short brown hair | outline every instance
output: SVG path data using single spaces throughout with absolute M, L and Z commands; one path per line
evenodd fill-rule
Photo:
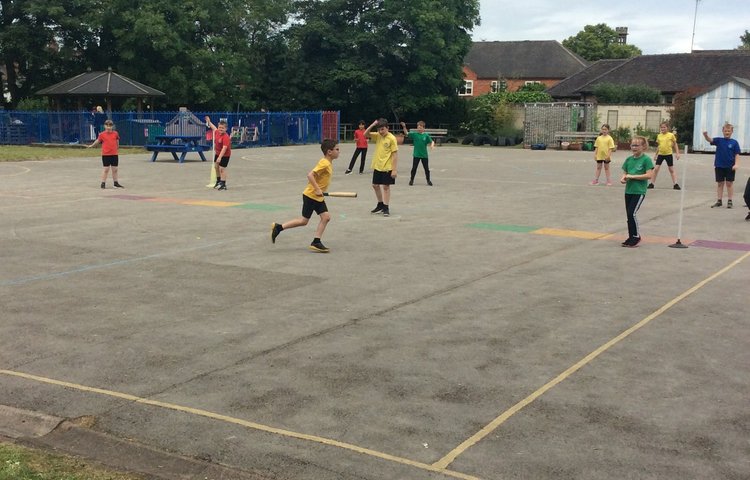
M 327 154 L 328 150 L 333 150 L 337 144 L 336 140 L 326 138 L 322 141 L 321 145 L 321 149 L 324 154 Z

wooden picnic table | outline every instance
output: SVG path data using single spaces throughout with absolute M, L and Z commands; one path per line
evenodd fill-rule
M 153 152 L 150 162 L 155 162 L 157 157 L 160 152 L 167 152 L 171 153 L 174 159 L 180 163 L 183 163 L 188 152 L 197 152 L 203 162 L 207 161 L 203 152 L 212 148 L 207 145 L 200 144 L 203 138 L 202 136 L 188 135 L 158 135 L 154 137 L 157 142 L 156 144 L 149 144 L 145 146 L 147 150 Z

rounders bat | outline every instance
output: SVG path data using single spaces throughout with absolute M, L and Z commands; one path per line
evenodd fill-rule
M 357 192 L 324 192 L 323 194 L 324 196 L 339 197 L 345 197 L 356 198 L 357 196 Z

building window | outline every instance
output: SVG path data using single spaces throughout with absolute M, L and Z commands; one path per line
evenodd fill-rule
M 464 84 L 463 85 L 459 90 L 458 94 L 460 95 L 458 96 L 473 96 L 473 80 L 464 80 Z
M 610 127 L 611 130 L 614 130 L 618 128 L 618 118 L 619 114 L 618 110 L 608 110 L 607 113 L 607 123 Z
M 498 91 L 498 81 L 491 81 L 490 86 L 490 92 L 493 93 L 497 93 Z
M 658 132 L 661 121 L 661 111 L 657 110 L 646 110 L 646 122 L 645 126 L 646 130 L 653 132 Z

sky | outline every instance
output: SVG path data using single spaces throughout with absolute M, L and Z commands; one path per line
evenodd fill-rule
M 750 30 L 750 0 L 699 0 L 696 14 L 696 0 L 624 0 L 607 2 L 582 0 L 480 0 L 481 26 L 475 27 L 471 38 L 476 41 L 565 40 L 581 31 L 585 26 L 603 23 L 611 27 L 628 27 L 627 43 L 640 48 L 644 54 L 685 53 L 690 51 L 692 42 L 694 50 L 733 49 L 741 44 L 740 37 L 746 30 Z M 693 41 L 694 18 L 695 22 L 695 33 Z

